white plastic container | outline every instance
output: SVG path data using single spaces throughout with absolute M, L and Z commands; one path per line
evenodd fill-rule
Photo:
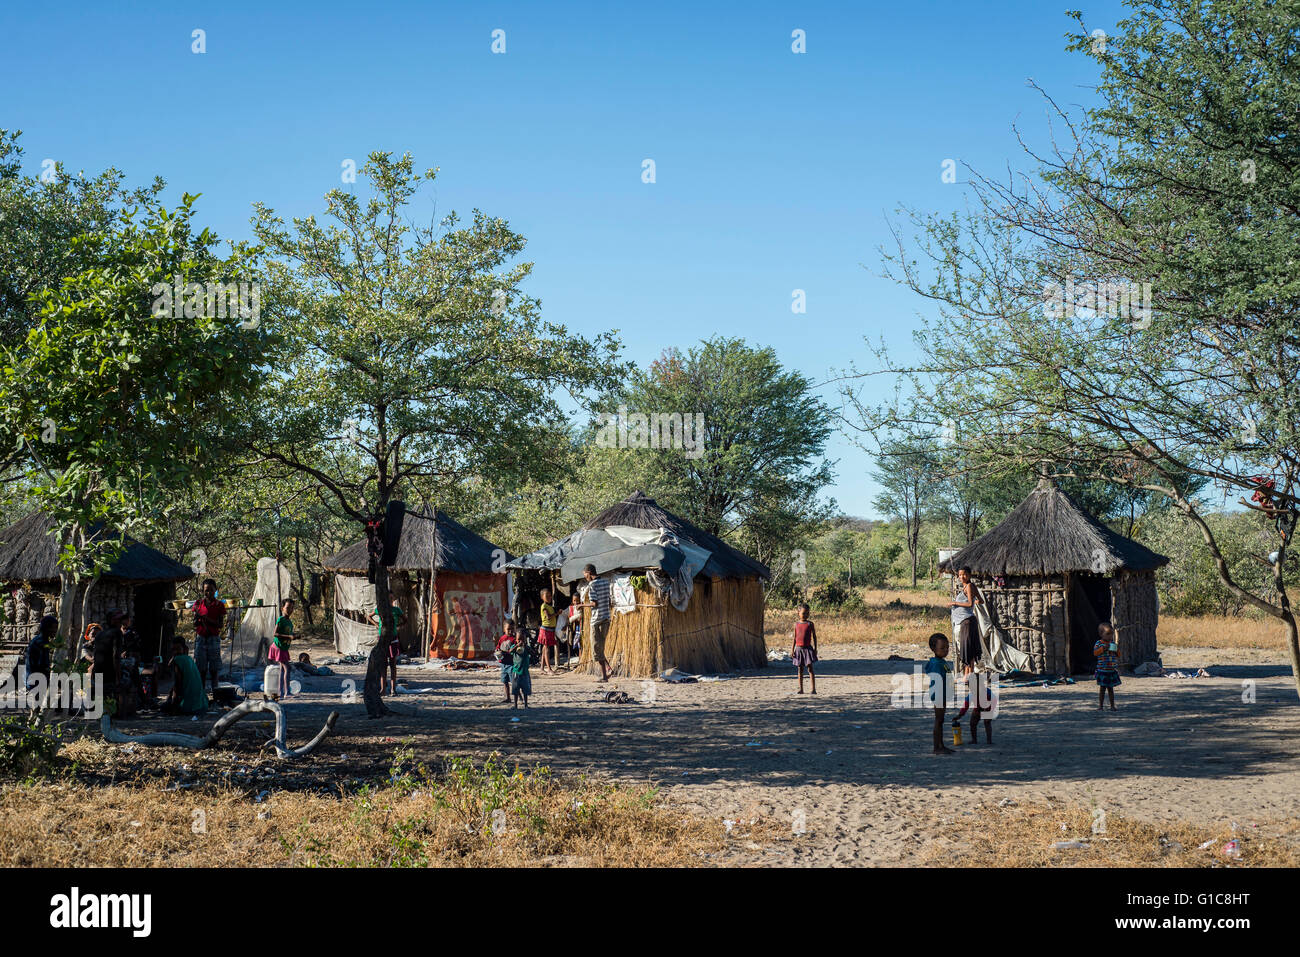
M 282 665 L 278 663 L 272 663 L 265 668 L 264 675 L 264 683 L 263 692 L 265 697 L 270 698 L 279 696 L 281 688 Z

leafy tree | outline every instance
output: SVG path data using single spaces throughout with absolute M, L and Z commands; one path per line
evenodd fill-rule
M 157 178 L 149 187 L 125 189 L 123 173 L 111 169 L 88 178 L 80 174 L 73 176 L 57 164 L 34 177 L 21 174 L 22 156 L 21 131 L 0 130 L 0 340 L 13 341 L 20 338 L 37 323 L 40 306 L 37 295 L 92 266 L 96 253 L 93 243 L 77 243 L 77 238 L 113 229 L 125 209 L 155 200 L 165 184 Z
M 1064 129 L 1048 155 L 1032 154 L 1033 174 L 995 181 L 972 172 L 972 211 L 957 216 L 912 216 L 919 236 L 885 258 L 890 274 L 939 305 L 940 321 L 917 337 L 923 360 L 910 369 L 896 367 L 940 416 L 961 410 L 971 427 L 965 441 L 997 450 L 995 467 L 1025 471 L 1046 460 L 1065 473 L 1153 493 L 1179 511 L 1199 537 L 1223 585 L 1247 605 L 1280 620 L 1300 692 L 1300 638 L 1284 572 L 1300 509 L 1300 277 L 1294 265 L 1300 232 L 1300 86 L 1295 82 L 1294 3 L 1224 0 L 1130 0 L 1119 34 L 1098 44 L 1079 16 L 1070 48 L 1098 61 L 1100 105 L 1081 114 L 1055 112 Z M 1232 494 L 1266 526 L 1275 548 L 1255 557 L 1271 566 L 1272 590 L 1262 597 L 1238 580 L 1194 484 Z
M 774 568 L 774 583 L 789 569 L 791 550 L 810 539 L 833 506 L 818 499 L 833 477 L 833 464 L 824 458 L 825 444 L 831 431 L 831 415 L 804 374 L 783 368 L 774 350 L 719 336 L 708 339 L 687 350 L 668 349 L 650 368 L 633 374 L 601 403 L 606 416 L 677 415 L 703 429 L 699 447 L 642 448 L 637 441 L 638 422 L 606 418 L 595 430 L 609 446 L 616 431 L 622 431 L 608 451 L 621 450 L 661 503 Z
M 207 285 L 253 276 L 252 252 L 239 244 L 226 259 L 217 254 L 218 238 L 207 230 L 193 231 L 193 196 L 185 195 L 174 212 L 152 201 L 124 213 L 108 228 L 79 237 L 73 244 L 80 271 L 38 294 L 34 325 L 15 344 L 3 346 L 0 367 L 0 429 L 28 475 L 21 495 L 53 519 L 61 547 L 60 635 L 65 639 L 80 629 L 72 608 L 78 585 L 87 580 L 86 601 L 99 575 L 118 557 L 126 535 L 145 535 L 173 508 L 177 495 L 234 453 L 233 438 L 225 429 L 232 407 L 255 390 L 254 369 L 267 339 L 251 316 L 208 309 Z M 193 293 L 179 311 L 160 307 L 161 290 L 171 291 L 177 281 Z
M 938 461 L 929 444 L 919 436 L 900 434 L 886 439 L 881 444 L 878 468 L 873 475 L 882 489 L 872 502 L 882 513 L 903 523 L 906 549 L 910 560 L 911 584 L 916 587 L 920 532 L 923 521 L 934 505 L 937 497 Z
M 554 452 L 553 430 L 538 425 L 563 419 L 554 394 L 612 387 L 618 341 L 612 331 L 587 340 L 540 318 L 540 304 L 521 289 L 532 264 L 515 262 L 526 242 L 503 221 L 476 211 L 467 226 L 453 213 L 434 226 L 417 226 L 406 220 L 421 184 L 433 181 L 437 170 L 416 173 L 411 156 L 373 152 L 360 172 L 371 187 L 369 199 L 338 189 L 326 194 L 326 225 L 312 216 L 294 220 L 291 229 L 267 207 L 257 206 L 253 229 L 273 259 L 268 266 L 270 297 L 284 313 L 284 349 L 277 355 L 250 445 L 256 461 L 313 481 L 357 525 L 382 519 L 390 502 L 406 494 L 435 503 L 442 494 L 457 495 L 469 477 L 486 475 L 505 484 L 522 481 L 535 464 Z M 386 574 L 375 576 L 382 634 L 370 656 L 365 683 L 366 710 L 374 718 L 387 712 L 378 692 L 386 645 L 394 633 Z

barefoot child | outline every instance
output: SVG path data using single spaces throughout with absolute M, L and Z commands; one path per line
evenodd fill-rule
M 982 718 L 987 744 L 993 744 L 991 717 L 997 713 L 997 691 L 992 685 L 989 673 L 982 671 L 970 671 L 967 676 L 967 690 L 963 705 L 951 722 L 955 729 L 967 712 L 971 711 L 970 736 L 970 745 L 978 743 L 978 728 Z M 972 709 L 972 699 L 975 705 Z
M 511 702 L 511 687 L 513 660 L 513 655 L 515 648 L 515 637 L 513 621 L 507 619 L 504 633 L 497 639 L 494 654 L 500 665 L 500 679 L 503 685 L 504 693 L 503 701 L 507 703 Z
M 540 593 L 541 603 L 539 611 L 540 625 L 538 633 L 538 642 L 541 648 L 541 673 L 557 674 L 558 656 L 556 635 L 557 611 L 551 600 L 551 589 L 543 588 Z M 551 660 L 554 655 L 555 661 Z
M 531 693 L 530 662 L 530 651 L 526 642 L 521 640 L 515 642 L 511 668 L 511 683 L 510 687 L 513 697 L 513 707 L 517 710 L 521 696 L 525 710 L 528 706 L 528 699 Z
M 808 604 L 800 604 L 799 609 L 799 618 L 794 625 L 791 657 L 798 670 L 798 694 L 803 694 L 804 671 L 806 667 L 811 680 L 811 693 L 816 695 L 816 689 L 814 665 L 818 659 L 816 651 L 816 633 L 814 624 L 810 621 Z
M 279 685 L 273 697 L 288 697 L 289 690 L 290 647 L 293 635 L 293 623 L 291 617 L 295 602 L 291 599 L 285 599 L 281 606 L 281 615 L 276 621 L 274 634 L 267 655 L 268 661 L 279 664 Z
M 1111 710 L 1116 710 L 1114 699 L 1114 688 L 1121 684 L 1118 668 L 1118 647 L 1115 631 L 1110 623 L 1101 623 L 1098 627 L 1099 638 L 1094 647 L 1093 652 L 1097 659 L 1095 675 L 1099 689 L 1098 708 L 1103 711 L 1105 697 L 1109 695 Z
M 930 636 L 928 643 L 933 655 L 927 662 L 924 671 L 930 679 L 927 691 L 928 701 L 934 708 L 933 743 L 933 753 L 937 755 L 956 753 L 944 744 L 943 736 L 944 730 L 943 726 L 947 700 L 952 678 L 952 668 L 947 659 L 949 648 L 949 640 L 943 633 L 935 633 Z

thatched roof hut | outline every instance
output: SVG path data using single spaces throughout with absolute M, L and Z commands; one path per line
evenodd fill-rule
M 411 654 L 435 654 L 442 657 L 479 658 L 489 656 L 501 631 L 507 607 L 507 577 L 503 567 L 510 555 L 442 512 L 405 509 L 393 564 L 388 567 L 390 592 L 404 612 L 398 636 L 404 651 Z M 366 620 L 374 605 L 374 585 L 368 582 L 368 547 L 364 538 L 324 560 L 323 566 L 334 574 L 335 648 L 343 654 L 366 653 L 376 640 L 376 628 Z
M 34 512 L 0 532 L 0 581 L 23 581 L 31 583 L 57 582 L 61 576 L 58 562 L 59 546 L 53 521 L 42 513 Z M 125 549 L 103 577 L 141 584 L 164 581 L 175 582 L 194 577 L 192 569 L 141 543 L 127 538 Z
M 0 628 L 0 645 L 10 648 L 30 640 L 42 615 L 57 613 L 60 590 L 59 544 L 53 519 L 34 511 L 0 532 L 0 581 L 4 587 L 4 621 Z M 175 584 L 193 578 L 193 569 L 142 543 L 127 538 L 125 548 L 107 572 L 101 576 L 90 596 L 89 621 L 103 621 L 109 609 L 118 609 L 133 615 L 135 627 L 150 649 L 163 632 L 174 626 L 174 616 L 165 613 L 164 605 L 175 597 Z M 84 585 L 75 598 L 79 609 L 84 592 Z
M 1111 530 L 1091 515 L 1049 479 L 1045 478 L 1003 522 L 941 563 L 940 568 L 951 573 L 968 566 L 993 615 L 1015 646 L 1029 654 L 1037 670 L 1046 673 L 1086 673 L 1092 670 L 1097 623 L 1111 621 L 1119 636 L 1122 661 L 1128 668 L 1157 657 L 1158 602 L 1154 572 L 1170 560 Z
M 570 535 L 509 563 L 507 567 L 532 577 L 533 588 L 549 583 L 559 595 L 569 595 L 587 563 L 595 565 L 598 576 L 609 577 L 626 600 L 621 611 L 617 603 L 606 641 L 606 655 L 616 674 L 648 678 L 673 667 L 691 672 L 714 672 L 766 666 L 761 580 L 771 577 L 767 567 L 637 491 L 626 499 L 611 505 Z M 579 665 L 595 672 L 589 644 L 584 640 Z M 583 614 L 583 631 L 589 629 L 589 612 Z

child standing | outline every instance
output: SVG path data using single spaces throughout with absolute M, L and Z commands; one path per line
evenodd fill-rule
M 943 739 L 945 710 L 952 679 L 952 668 L 947 659 L 949 648 L 949 639 L 943 633 L 935 633 L 930 636 L 928 643 L 933 655 L 926 664 L 924 671 L 929 677 L 928 698 L 934 709 L 933 742 L 933 753 L 937 755 L 956 753 L 945 745 Z
M 806 667 L 811 680 L 811 693 L 816 694 L 814 665 L 818 659 L 816 651 L 816 633 L 814 624 L 810 620 L 810 610 L 808 604 L 800 604 L 799 609 L 799 618 L 794 625 L 791 657 L 798 670 L 798 694 L 803 694 L 804 671 Z
M 276 621 L 274 634 L 267 655 L 268 660 L 279 665 L 280 675 L 277 691 L 279 696 L 287 697 L 289 693 L 289 665 L 291 660 L 289 651 L 293 634 L 293 623 L 291 617 L 294 606 L 293 599 L 285 599 L 281 606 L 281 615 Z
M 551 589 L 543 588 L 540 593 L 541 602 L 539 610 L 540 627 L 538 633 L 538 642 L 541 648 L 541 673 L 557 674 L 558 655 L 556 634 L 557 612 L 551 600 Z M 555 660 L 551 661 L 553 655 Z
M 517 709 L 521 695 L 525 710 L 528 706 L 528 699 L 531 693 L 530 662 L 530 652 L 525 641 L 516 641 L 512 658 L 510 687 L 513 698 L 513 707 Z
M 1122 684 L 1117 666 L 1119 661 L 1117 639 L 1114 629 L 1110 623 L 1101 623 L 1098 627 L 1099 638 L 1094 646 L 1093 653 L 1097 659 L 1095 675 L 1099 689 L 1098 708 L 1103 711 L 1105 698 L 1109 695 L 1111 711 L 1117 710 L 1114 700 L 1114 688 Z
M 511 700 L 511 689 L 513 658 L 516 643 L 513 620 L 507 619 L 504 632 L 496 641 L 494 654 L 500 665 L 500 677 L 504 690 L 504 700 L 508 704 Z

